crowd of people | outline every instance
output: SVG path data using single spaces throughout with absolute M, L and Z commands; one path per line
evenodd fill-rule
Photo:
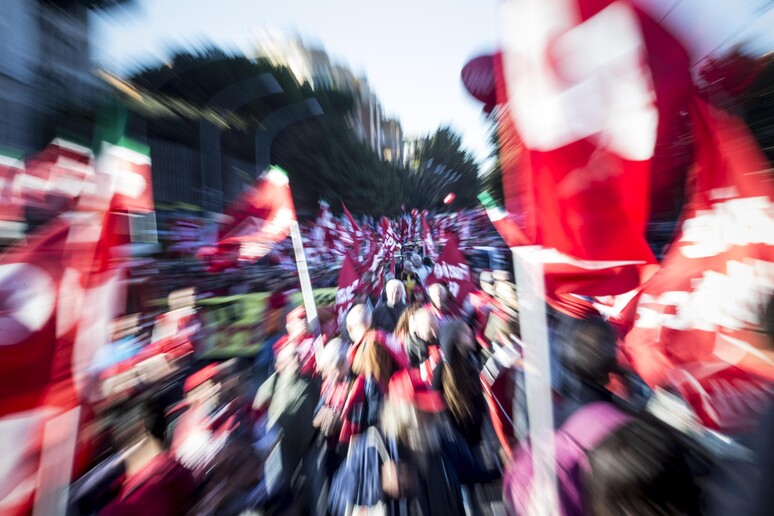
M 535 454 L 530 442 L 518 297 L 508 272 L 480 271 L 477 289 L 460 305 L 441 283 L 426 284 L 431 266 L 414 254 L 385 278 L 383 291 L 360 295 L 346 313 L 345 324 L 333 335 L 313 333 L 303 306 L 282 313 L 287 304 L 282 299 L 269 301 L 264 318 L 271 320 L 274 334 L 266 341 L 262 360 L 192 363 L 178 381 L 154 388 L 115 407 L 108 420 L 109 438 L 105 460 L 70 488 L 70 514 L 208 514 L 227 515 L 250 514 L 531 514 L 536 507 L 551 507 L 544 479 L 533 470 Z M 573 318 L 548 308 L 552 374 L 555 462 L 550 469 L 555 472 L 558 513 L 570 515 L 671 514 L 706 514 L 725 493 L 717 484 L 717 461 L 699 442 L 658 419 L 644 402 L 643 384 L 619 365 L 615 331 L 600 317 Z M 284 327 L 276 321 L 286 314 Z

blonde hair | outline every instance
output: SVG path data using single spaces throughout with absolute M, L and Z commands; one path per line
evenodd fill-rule
M 354 358 L 352 369 L 355 374 L 369 376 L 376 378 L 382 385 L 386 385 L 389 380 L 396 369 L 396 365 L 392 356 L 388 349 L 377 341 L 378 335 L 376 331 L 369 331 L 366 335 L 360 349 Z

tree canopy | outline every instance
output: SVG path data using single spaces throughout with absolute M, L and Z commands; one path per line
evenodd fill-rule
M 149 118 L 147 130 L 150 136 L 176 142 L 197 149 L 199 145 L 199 117 L 206 116 L 219 118 L 222 128 L 222 153 L 247 161 L 254 161 L 254 132 L 270 113 L 287 105 L 315 96 L 325 115 L 295 124 L 279 134 L 273 141 L 271 160 L 288 172 L 297 209 L 301 215 L 314 213 L 319 198 L 327 199 L 334 210 L 339 210 L 342 200 L 353 214 L 398 215 L 403 205 L 408 209 L 445 209 L 442 200 L 451 191 L 457 195 L 450 208 L 472 207 L 476 204 L 478 166 L 470 154 L 462 148 L 461 137 L 449 127 L 444 127 L 422 139 L 413 161 L 407 166 L 399 162 L 389 162 L 359 139 L 354 127 L 357 98 L 353 91 L 313 89 L 307 84 L 299 84 L 290 70 L 262 59 L 252 60 L 242 56 L 229 55 L 216 48 L 193 54 L 179 54 L 169 63 L 142 70 L 131 78 L 132 85 L 159 97 L 165 107 L 164 115 Z M 214 97 L 229 86 L 263 73 L 271 73 L 284 91 L 251 101 L 232 110 L 212 103 Z

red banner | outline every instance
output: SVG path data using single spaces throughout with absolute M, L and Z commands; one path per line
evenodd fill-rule
M 460 251 L 456 238 L 452 237 L 448 239 L 447 243 L 434 266 L 433 271 L 427 278 L 426 283 L 428 286 L 434 283 L 442 283 L 446 285 L 450 293 L 457 303 L 457 306 L 462 306 L 467 296 L 474 288 L 469 267 L 463 255 Z
M 349 255 L 345 256 L 339 276 L 335 305 L 337 319 L 340 330 L 344 328 L 345 322 L 344 318 L 351 307 L 359 284 L 359 275 L 352 260 Z
M 296 217 L 288 179 L 286 173 L 277 167 L 272 167 L 269 171 L 260 177 L 254 187 L 244 194 L 242 198 L 226 211 L 233 221 L 222 229 L 219 247 L 226 249 L 237 245 L 239 249 L 239 258 L 257 260 L 268 254 L 276 244 L 286 238 Z
M 691 200 L 684 210 L 681 231 L 664 260 L 661 269 L 644 287 L 639 299 L 633 328 L 626 337 L 625 350 L 637 372 L 651 385 L 670 385 L 678 388 L 708 426 L 723 430 L 737 430 L 750 424 L 769 399 L 774 378 L 774 355 L 765 342 L 770 337 L 761 332 L 764 307 L 774 293 L 774 187 L 768 178 L 769 164 L 741 122 L 708 106 L 696 98 L 691 109 L 695 130 L 697 154 L 696 166 L 693 171 Z
M 524 2 L 505 0 L 501 18 L 505 27 L 502 52 L 495 60 L 498 99 L 504 106 L 499 121 L 504 186 L 507 211 L 517 216 L 527 240 L 580 260 L 630 261 L 635 274 L 625 275 L 632 281 L 615 285 L 619 293 L 639 286 L 643 265 L 656 263 L 644 237 L 649 211 L 649 185 L 658 142 L 672 142 L 674 122 L 686 101 L 691 86 L 687 54 L 680 44 L 645 14 L 627 1 L 600 0 L 546 0 L 529 8 Z

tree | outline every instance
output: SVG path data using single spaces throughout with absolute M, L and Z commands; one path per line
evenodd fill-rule
M 454 210 L 477 206 L 478 178 L 479 167 L 472 155 L 462 147 L 462 137 L 450 127 L 446 126 L 440 128 L 420 142 L 415 160 L 407 203 L 412 207 L 442 210 Z M 450 193 L 454 193 L 456 198 L 449 206 L 443 205 L 443 199 Z

